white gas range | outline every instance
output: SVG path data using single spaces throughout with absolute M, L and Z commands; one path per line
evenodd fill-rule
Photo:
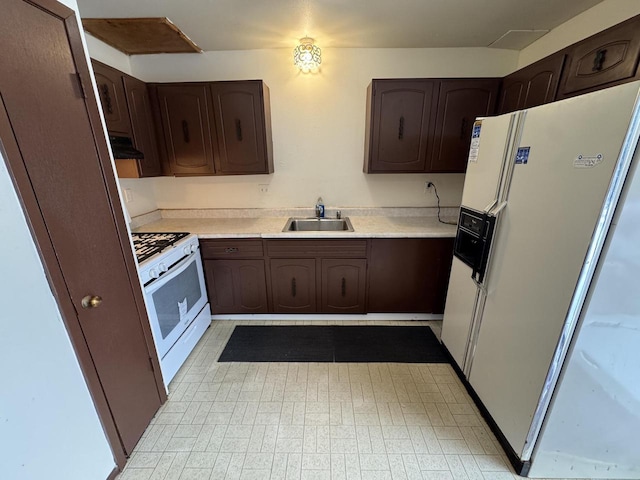
M 147 309 L 158 354 L 165 386 L 168 385 L 211 323 L 211 313 L 206 290 L 198 239 L 196 235 L 185 233 L 133 233 L 132 237 L 138 263 L 138 271 L 143 287 Z

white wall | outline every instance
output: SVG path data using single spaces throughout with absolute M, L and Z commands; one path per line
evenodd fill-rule
M 116 465 L 76 358 L 57 305 L 50 288 L 3 159 L 0 154 L 0 230 L 3 238 L 0 259 L 3 274 L 0 278 L 0 303 L 2 310 L 0 321 L 0 459 L 0 477 L 15 480 L 36 480 L 52 478 L 64 471 L 64 478 L 70 480 L 105 479 Z
M 91 53 L 91 57 L 101 62 L 111 66 L 127 74 L 131 74 L 131 70 L 130 57 L 118 50 L 85 32 L 86 45 Z
M 68 480 L 105 479 L 116 465 L 59 311 L 6 167 L 4 158 L 0 154 L 0 227 L 3 237 L 0 259 L 3 274 L 0 278 L 0 303 L 2 310 L 0 322 L 0 446 L 1 477 L 14 480 L 38 480 L 62 475 Z M 61 0 L 69 7 L 77 10 L 76 0 Z
M 640 14 L 640 0 L 605 0 L 557 27 L 535 42 L 521 51 L 518 60 L 518 69 L 523 67 L 572 44 L 634 16 Z
M 429 180 L 436 182 L 443 205 L 457 206 L 460 202 L 464 176 L 460 174 L 421 175 L 415 174 L 365 175 L 363 171 L 366 88 L 372 78 L 433 77 L 479 77 L 502 76 L 514 70 L 518 52 L 482 48 L 450 49 L 327 49 L 323 50 L 322 71 L 318 74 L 302 74 L 292 65 L 292 51 L 288 49 L 212 52 L 200 54 L 131 56 L 132 74 L 145 81 L 152 82 L 263 79 L 270 89 L 275 169 L 274 175 L 215 177 L 168 178 L 120 181 L 123 187 L 132 189 L 135 200 L 127 205 L 131 214 L 136 215 L 153 206 L 153 199 L 160 208 L 312 207 L 320 194 L 328 206 L 435 206 L 435 195 L 424 193 L 424 181 Z M 261 194 L 259 184 L 269 184 L 269 193 Z M 153 198 L 148 193 L 153 188 Z

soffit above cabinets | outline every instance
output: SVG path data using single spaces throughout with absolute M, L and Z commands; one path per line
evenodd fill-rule
M 169 17 L 205 51 L 286 48 L 293 48 L 300 38 L 306 36 L 313 37 L 322 48 L 425 48 L 454 47 L 486 47 L 511 30 L 550 30 L 597 4 L 603 0 L 338 0 L 191 0 L 187 2 L 179 0 L 77 0 L 81 18 L 141 17 Z
M 93 36 L 128 55 L 167 53 L 198 53 L 203 52 L 194 42 L 166 17 L 156 18 L 83 18 L 82 22 L 85 30 Z

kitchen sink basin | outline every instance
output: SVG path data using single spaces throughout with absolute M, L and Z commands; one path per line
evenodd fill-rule
M 285 232 L 299 231 L 303 232 L 324 231 L 344 231 L 353 232 L 354 230 L 348 217 L 336 219 L 338 218 L 297 218 L 293 217 L 288 219 L 287 223 L 282 231 Z

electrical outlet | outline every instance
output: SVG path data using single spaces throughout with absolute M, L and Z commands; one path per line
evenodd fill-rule
M 425 183 L 424 190 L 426 194 L 430 189 L 430 188 L 435 186 L 434 185 L 431 181 L 426 181 Z
M 260 193 L 267 193 L 269 189 L 269 185 L 267 184 L 259 184 L 259 189 Z
M 124 189 L 123 194 L 124 194 L 124 198 L 126 203 L 129 203 L 133 201 L 133 194 L 131 190 L 132 189 Z

